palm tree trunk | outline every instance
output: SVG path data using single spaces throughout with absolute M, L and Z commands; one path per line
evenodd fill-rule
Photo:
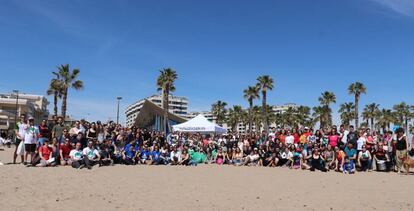
M 68 92 L 68 88 L 65 88 L 63 93 L 62 100 L 61 112 L 62 112 L 61 114 L 64 121 L 66 118 L 67 102 Z
M 53 101 L 54 105 L 54 115 L 57 116 L 58 114 L 58 110 L 57 106 L 58 102 L 58 92 L 55 92 L 54 95 L 54 103 Z
M 267 105 L 266 101 L 267 99 L 266 94 L 266 90 L 265 90 L 263 91 L 262 92 L 263 97 L 262 102 L 262 119 L 264 127 L 265 132 L 268 133 L 268 129 L 267 116 L 267 108 L 266 104 Z
M 359 128 L 359 96 L 357 95 L 355 95 L 355 127 L 356 129 Z
M 168 88 L 164 88 L 163 93 L 163 111 L 164 109 L 163 116 L 163 126 L 162 130 L 163 129 L 165 133 L 167 133 L 168 123 L 168 108 L 169 110 L 168 106 L 169 104 L 168 100 L 169 100 L 168 98 L 169 92 Z
M 253 100 L 249 99 L 249 112 L 248 110 L 249 114 L 248 113 L 249 117 L 249 133 L 252 134 L 252 123 L 253 125 L 252 120 L 252 112 L 253 104 Z
M 374 131 L 374 118 L 371 118 L 371 131 Z

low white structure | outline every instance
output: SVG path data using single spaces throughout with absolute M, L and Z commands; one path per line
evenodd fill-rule
M 214 123 L 210 122 L 207 118 L 200 114 L 192 119 L 184 123 L 176 125 L 173 125 L 173 131 L 181 132 L 198 133 L 213 133 L 222 134 L 227 133 L 227 129 L 224 128 Z

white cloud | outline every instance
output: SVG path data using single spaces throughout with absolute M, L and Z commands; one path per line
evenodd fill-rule
M 380 4 L 385 7 L 401 15 L 412 17 L 414 17 L 414 0 L 371 0 L 373 1 Z

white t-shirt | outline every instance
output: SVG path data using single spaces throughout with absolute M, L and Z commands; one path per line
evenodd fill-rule
M 83 155 L 89 156 L 88 157 L 89 159 L 93 159 L 99 155 L 99 154 L 98 150 L 89 148 L 90 147 L 87 147 L 83 149 Z
M 362 146 L 364 145 L 366 141 L 365 137 L 360 137 L 357 141 L 357 150 L 362 150 Z
M 349 132 L 348 130 L 344 130 L 343 134 L 341 135 L 343 135 L 341 141 L 343 142 L 341 143 L 347 144 L 347 140 Z
M 286 144 L 290 145 L 294 143 L 294 136 L 290 135 L 288 136 L 286 136 L 285 141 Z
M 23 141 L 25 138 L 26 131 L 28 127 L 28 125 L 24 123 L 19 122 L 18 124 L 17 122 L 18 130 L 18 135 L 19 135 L 21 140 Z
M 178 162 L 182 161 L 181 160 L 181 153 L 179 151 L 173 152 L 175 151 L 171 151 L 170 154 L 170 159 L 173 160 L 175 156 L 176 157 L 178 158 Z
M 24 136 L 24 143 L 27 144 L 37 144 L 38 137 L 40 133 L 39 134 L 39 130 L 37 126 L 28 126 L 28 127 Z
M 82 159 L 82 152 L 83 151 L 74 149 L 72 150 L 71 150 L 69 155 L 73 160 L 77 161 Z

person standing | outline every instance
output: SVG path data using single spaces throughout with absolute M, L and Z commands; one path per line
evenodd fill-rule
M 34 118 L 32 117 L 30 117 L 28 123 L 29 121 L 28 129 L 27 127 L 26 133 L 24 137 L 25 151 L 24 163 L 26 164 L 28 163 L 32 163 L 33 159 L 35 155 L 38 138 L 40 134 L 38 127 L 34 125 Z M 29 154 L 30 156 L 30 161 L 27 160 L 28 156 Z
M 52 132 L 52 138 L 56 138 L 55 137 L 59 139 L 59 138 L 63 136 L 62 135 L 64 130 L 69 131 L 69 129 L 68 127 L 64 125 L 64 122 L 62 117 L 58 117 L 58 119 L 57 124 L 53 127 Z M 63 143 L 64 142 L 64 138 L 63 140 L 59 140 L 58 139 L 59 143 Z
M 16 134 L 16 140 L 15 142 L 16 146 L 13 157 L 13 164 L 16 164 L 17 154 L 17 150 L 19 145 L 25 138 L 26 131 L 28 127 L 26 120 L 26 116 L 25 115 L 21 115 L 20 117 L 20 121 L 16 123 L 17 127 Z M 24 163 L 24 156 L 25 155 L 21 154 L 21 163 Z
M 403 128 L 398 128 L 396 131 L 396 138 L 392 141 L 395 143 L 396 155 L 396 159 L 395 157 L 396 162 L 397 172 L 400 173 L 401 171 L 402 166 L 403 162 L 407 159 L 407 155 L 408 143 L 406 139 L 405 132 Z
M 39 127 L 39 132 L 40 132 L 39 136 L 39 140 L 38 143 L 39 141 L 38 147 L 42 147 L 44 142 L 47 140 L 49 141 L 50 139 L 50 132 L 49 128 L 47 124 L 47 120 L 45 119 L 43 119 L 40 126 Z

